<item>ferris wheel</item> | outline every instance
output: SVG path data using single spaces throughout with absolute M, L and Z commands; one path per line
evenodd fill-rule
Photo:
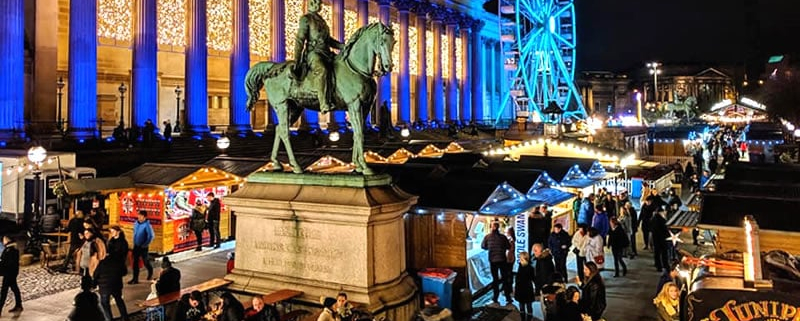
M 574 82 L 574 64 L 576 51 L 575 30 L 575 13 L 573 0 L 499 0 L 500 27 L 504 58 L 504 73 L 509 90 L 505 91 L 500 108 L 514 108 L 517 118 L 526 117 L 533 121 L 544 120 L 541 111 L 555 101 L 564 112 L 564 118 L 583 119 L 587 117 L 580 94 Z M 503 113 L 501 109 L 497 121 Z

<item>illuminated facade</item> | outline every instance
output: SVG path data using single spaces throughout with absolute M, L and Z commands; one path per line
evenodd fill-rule
M 17 128 L 27 120 L 40 123 L 55 122 L 57 105 L 68 128 L 82 128 L 84 137 L 93 128 L 106 135 L 121 121 L 127 126 L 142 126 L 145 118 L 159 125 L 166 120 L 220 131 L 231 126 L 233 117 L 233 98 L 236 85 L 231 83 L 232 68 L 243 68 L 231 60 L 235 52 L 244 48 L 249 51 L 248 64 L 275 59 L 276 51 L 285 53 L 285 60 L 293 59 L 297 22 L 305 10 L 305 0 L 97 0 L 95 23 L 84 23 L 90 11 L 83 2 L 64 0 L 41 0 L 36 13 L 27 15 L 24 19 L 36 19 L 37 28 L 53 31 L 51 45 L 39 37 L 35 40 L 37 57 L 30 87 L 33 94 L 25 98 L 27 107 L 23 116 L 11 115 L 11 122 L 0 121 L 0 131 Z M 323 5 L 321 14 L 332 28 L 340 18 L 347 38 L 361 25 L 358 10 L 365 1 L 369 22 L 388 21 L 394 30 L 397 43 L 392 53 L 394 70 L 384 83 L 380 100 L 390 102 L 393 123 L 408 123 L 416 121 L 483 121 L 484 107 L 496 93 L 487 82 L 491 73 L 482 58 L 491 56 L 494 49 L 485 42 L 500 37 L 496 30 L 482 28 L 484 21 L 497 17 L 484 11 L 474 1 L 453 0 L 435 4 L 422 0 L 327 0 Z M 433 35 L 429 14 L 432 10 L 440 13 L 455 29 L 456 38 L 449 40 L 443 24 L 437 40 Z M 455 67 L 457 98 L 439 105 L 431 104 L 437 96 L 448 94 L 441 90 L 450 83 L 451 66 Z M 250 125 L 255 129 L 264 128 L 270 121 L 263 103 L 257 108 Z M 58 105 L 53 93 L 57 77 L 63 77 L 66 83 L 63 103 Z M 97 69 L 94 77 L 87 72 L 78 77 L 76 68 L 91 63 L 88 57 L 92 57 Z M 84 28 L 96 35 L 96 46 L 78 46 L 77 37 L 89 37 Z M 425 47 L 420 46 L 417 23 L 426 22 Z M 344 13 L 336 17 L 331 1 L 344 1 Z M 122 82 L 130 88 L 121 105 L 118 87 Z M 236 32 L 236 18 L 247 22 L 247 33 Z M 71 97 L 87 90 L 96 92 L 96 99 Z M 274 40 L 278 32 L 284 33 L 282 48 L 275 48 Z M 440 79 L 434 79 L 434 58 L 441 64 Z M 157 26 L 151 37 L 146 22 L 153 18 Z M 245 34 L 246 47 L 235 45 L 241 34 Z M 182 86 L 184 95 L 176 101 L 175 89 Z M 470 30 L 476 36 L 461 36 L 460 29 Z M 400 7 L 407 16 L 404 22 L 399 20 Z M 190 53 L 207 59 L 193 59 L 189 68 Z M 421 77 L 426 78 L 424 91 L 419 88 Z M 206 95 L 193 96 L 199 89 L 204 88 Z M 468 112 L 451 112 L 460 108 L 473 108 Z M 285 28 L 280 31 L 272 26 L 281 22 Z M 405 47 L 407 55 L 401 59 L 401 45 Z M 478 54 L 477 63 L 466 57 Z M 432 88 L 437 81 L 443 84 L 442 88 Z M 399 34 L 407 34 L 407 39 L 399 40 Z M 282 17 L 276 18 L 275 12 L 283 12 Z M 95 88 L 85 87 L 90 82 L 95 84 Z M 400 74 L 402 66 L 408 71 Z

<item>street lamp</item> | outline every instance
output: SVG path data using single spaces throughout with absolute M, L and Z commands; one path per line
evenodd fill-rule
M 124 95 L 127 90 L 127 86 L 123 83 L 122 82 L 118 88 L 119 93 L 120 91 L 120 116 L 119 127 L 120 129 L 124 129 Z
M 176 95 L 176 112 L 175 125 L 173 129 L 174 132 L 180 132 L 180 112 L 179 114 L 181 96 L 182 92 L 182 89 L 179 84 L 175 89 L 174 91 Z
M 659 68 L 662 64 L 658 62 L 651 62 L 646 64 L 647 68 L 649 68 L 649 71 L 652 76 L 653 74 L 654 83 L 653 88 L 654 86 L 654 102 L 658 102 L 658 97 L 657 90 L 658 92 L 657 83 L 657 76 L 663 71 Z
M 41 166 L 43 162 L 47 157 L 47 152 L 45 148 L 41 146 L 34 146 L 29 149 L 27 155 L 28 160 L 35 165 L 33 173 L 34 175 L 34 187 L 33 200 L 32 217 L 29 226 L 25 227 L 29 229 L 30 237 L 30 244 L 27 248 L 36 250 L 40 250 L 40 235 L 39 222 L 41 210 L 40 209 L 42 187 L 41 182 Z
M 63 133 L 62 107 L 62 101 L 63 91 L 62 91 L 65 85 L 65 82 L 63 81 L 63 77 L 59 77 L 56 83 L 57 87 L 57 93 L 58 101 L 57 108 L 58 106 L 57 113 L 57 128 L 60 133 Z
M 216 141 L 216 146 L 221 150 L 223 155 L 225 154 L 231 143 L 230 139 L 228 137 L 223 135 L 223 136 Z

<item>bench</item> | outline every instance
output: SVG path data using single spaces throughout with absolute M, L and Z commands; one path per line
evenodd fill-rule
M 289 300 L 300 296 L 305 292 L 294 290 L 286 289 L 282 289 L 262 296 L 261 297 L 265 305 L 271 305 L 273 306 L 281 302 Z M 281 321 L 298 321 L 312 312 L 304 310 L 294 310 L 289 312 L 281 314 Z M 242 303 L 246 310 L 252 307 L 252 301 L 248 300 Z
M 187 294 L 196 291 L 207 294 L 207 293 L 229 285 L 233 282 L 231 281 L 220 278 L 214 278 L 199 284 L 189 287 L 181 289 L 180 291 L 164 294 L 152 299 L 143 301 L 137 305 L 146 309 L 146 320 L 165 320 L 165 311 L 163 307 L 173 303 L 178 302 L 183 294 Z

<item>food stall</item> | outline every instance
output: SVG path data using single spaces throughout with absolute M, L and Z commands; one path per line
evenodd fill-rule
M 198 199 L 207 207 L 206 193 L 213 192 L 221 202 L 220 225 L 221 238 L 228 238 L 230 230 L 230 213 L 223 199 L 245 182 L 241 177 L 207 165 L 194 165 L 147 163 L 121 175 L 132 178 L 134 188 L 110 194 L 106 204 L 108 211 L 110 224 L 117 224 L 121 226 L 130 242 L 132 239 L 133 225 L 137 218 L 139 211 L 144 210 L 156 234 L 149 251 L 162 254 L 193 249 L 196 245 L 196 238 L 190 228 L 190 219 L 193 206 Z M 208 230 L 203 233 L 204 243 L 208 240 Z

